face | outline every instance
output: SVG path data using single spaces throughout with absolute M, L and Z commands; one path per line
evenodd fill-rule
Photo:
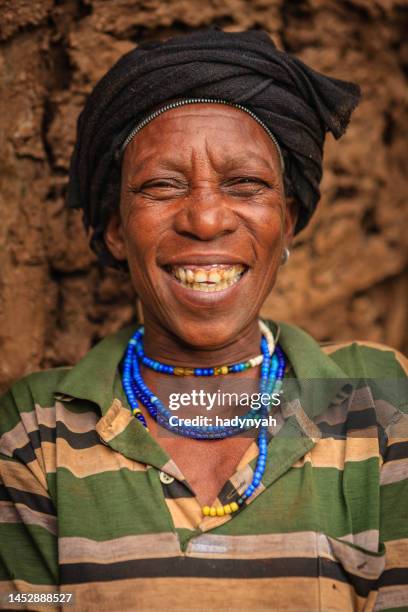
M 144 128 L 125 149 L 122 170 L 120 211 L 111 217 L 105 236 L 108 247 L 118 260 L 127 259 L 133 284 L 142 302 L 146 328 L 149 323 L 173 334 L 190 346 L 208 348 L 224 347 L 256 321 L 261 307 L 275 282 L 283 250 L 291 242 L 295 221 L 294 207 L 285 203 L 279 158 L 274 143 L 260 125 L 246 113 L 235 108 L 213 104 L 194 104 L 164 112 Z

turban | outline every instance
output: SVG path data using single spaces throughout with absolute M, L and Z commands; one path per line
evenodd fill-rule
M 308 222 L 319 200 L 324 138 L 328 130 L 337 139 L 344 133 L 352 112 L 360 99 L 360 90 L 357 85 L 320 74 L 292 55 L 278 49 L 265 31 L 226 32 L 216 29 L 208 29 L 158 42 L 142 45 L 122 56 L 97 84 L 88 99 L 78 121 L 76 145 L 71 160 L 67 200 L 68 206 L 83 209 L 85 227 L 92 230 L 91 245 L 101 258 L 113 263 L 102 238 L 110 213 L 119 205 L 120 171 L 117 154 L 133 127 L 155 108 L 171 100 L 186 98 L 209 98 L 223 100 L 244 106 L 251 111 L 269 128 L 279 143 L 285 162 L 284 182 L 286 194 L 296 199 L 299 209 L 296 232 L 300 231 Z

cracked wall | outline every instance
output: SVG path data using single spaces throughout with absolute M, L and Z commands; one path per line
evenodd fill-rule
M 406 349 L 406 290 L 407 173 L 406 169 L 408 44 L 404 37 L 408 24 L 408 2 L 390 0 L 215 0 L 204 2 L 197 0 L 53 0 L 3 0 L 0 4 L 0 129 L 1 133 L 0 248 L 0 384 L 4 389 L 12 380 L 37 369 L 74 363 L 100 338 L 134 319 L 134 296 L 127 279 L 116 271 L 101 271 L 89 251 L 79 212 L 64 209 L 68 162 L 73 144 L 76 118 L 92 85 L 119 56 L 138 42 L 190 31 L 213 23 L 228 29 L 265 28 L 282 48 L 292 52 L 317 69 L 334 76 L 359 82 L 365 96 L 345 137 L 339 143 L 327 138 L 322 200 L 312 224 L 297 238 L 289 264 L 281 272 L 277 286 L 264 307 L 265 315 L 299 324 L 320 340 L 367 339 Z

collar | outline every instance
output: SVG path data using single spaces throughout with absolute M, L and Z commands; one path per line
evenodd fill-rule
M 105 338 L 87 353 L 61 380 L 55 390 L 55 396 L 59 399 L 69 400 L 74 399 L 86 400 L 95 403 L 100 409 L 103 416 L 111 406 L 115 397 L 118 380 L 118 367 L 125 352 L 128 341 L 135 330 L 135 326 L 127 326 L 118 332 Z
M 279 342 L 292 367 L 293 374 L 291 378 L 286 377 L 285 392 L 285 402 L 299 404 L 307 417 L 312 420 L 327 410 L 335 397 L 340 393 L 345 383 L 344 378 L 354 388 L 358 380 L 352 381 L 347 373 L 328 355 L 324 353 L 317 342 L 308 334 L 296 326 L 280 323 L 280 331 Z
M 266 320 L 275 337 L 279 337 L 279 342 L 292 367 L 293 375 L 286 400 L 299 400 L 308 417 L 312 419 L 325 410 L 335 394 L 333 385 L 341 387 L 343 383 L 341 381 L 349 376 L 330 357 L 323 352 L 315 340 L 308 334 L 295 326 Z M 103 417 L 119 394 L 123 396 L 123 391 L 118 371 L 118 367 L 124 355 L 128 341 L 135 330 L 135 326 L 129 326 L 101 341 L 92 349 L 63 377 L 55 391 L 56 398 L 68 400 L 76 398 L 93 402 L 100 408 Z M 312 385 L 310 381 L 317 381 L 317 385 Z M 315 394 L 318 386 L 319 393 Z
M 152 465 L 177 478 L 177 468 L 169 456 L 151 437 L 139 421 L 134 418 L 129 411 L 118 368 L 125 352 L 128 341 L 135 330 L 134 326 L 129 326 L 103 340 L 87 353 L 62 379 L 55 390 L 55 397 L 64 401 L 85 400 L 96 404 L 102 416 L 95 427 L 103 442 L 129 458 Z M 328 408 L 333 395 L 333 380 L 338 386 L 347 375 L 330 357 L 324 354 L 313 338 L 295 326 L 265 320 L 276 338 L 279 334 L 279 342 L 291 365 L 291 370 L 288 376 L 288 398 L 285 389 L 282 413 L 284 421 L 274 440 L 272 459 L 263 481 L 267 485 L 274 481 L 315 444 L 321 433 L 312 419 Z M 317 379 L 318 383 L 311 389 L 310 381 Z M 318 395 L 314 392 L 316 387 L 319 391 Z

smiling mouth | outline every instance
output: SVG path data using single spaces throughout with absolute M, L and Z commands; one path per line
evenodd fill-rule
M 224 290 L 238 282 L 248 269 L 248 267 L 241 264 L 217 264 L 201 266 L 184 264 L 183 266 L 169 266 L 167 270 L 180 284 L 186 288 L 196 291 L 207 292 L 215 292 Z

